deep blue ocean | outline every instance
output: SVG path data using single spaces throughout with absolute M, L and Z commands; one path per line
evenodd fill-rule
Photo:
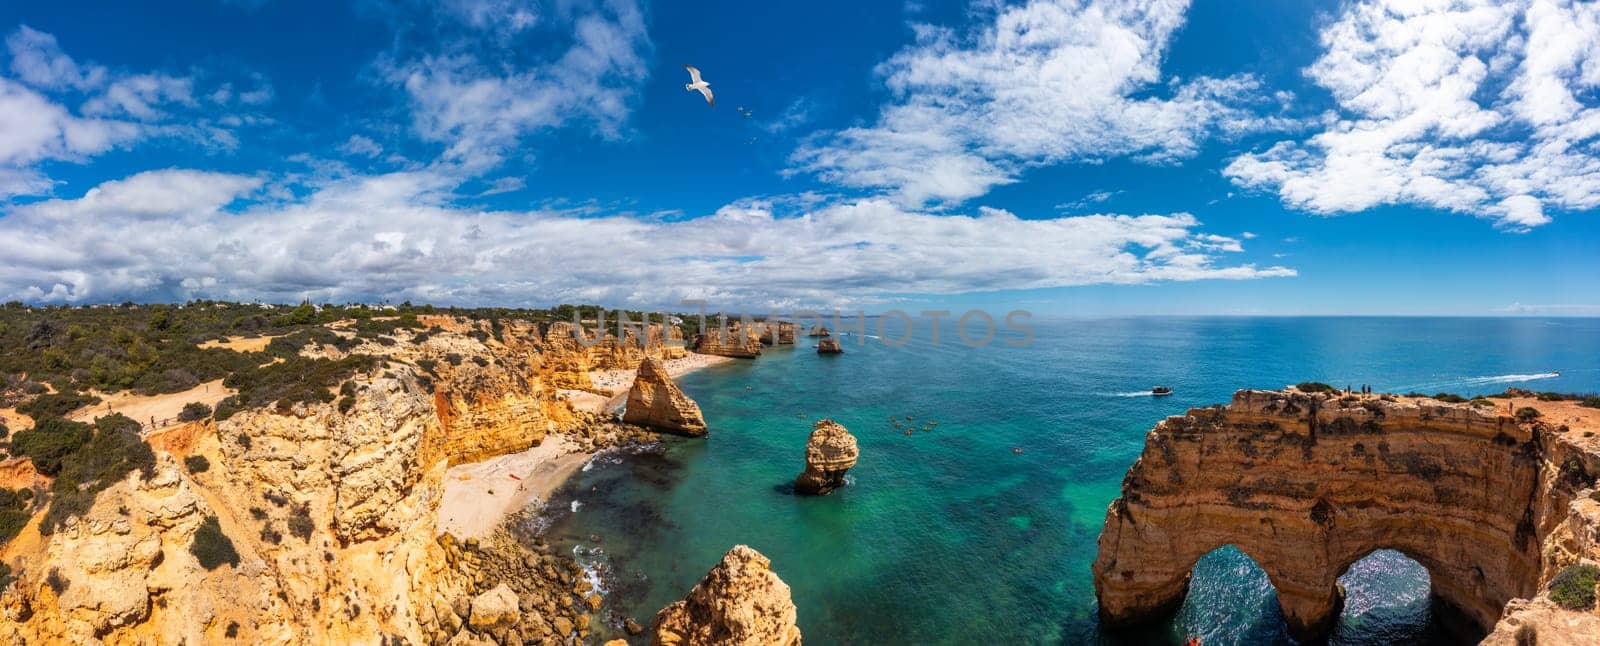
M 902 348 L 856 334 L 844 336 L 845 355 L 818 356 L 804 337 L 799 345 L 684 376 L 678 382 L 700 405 L 712 432 L 705 440 L 671 439 L 650 450 L 602 454 L 556 495 L 542 520 L 548 540 L 590 566 L 606 591 L 604 618 L 616 624 L 625 615 L 647 625 L 657 609 L 681 597 L 733 544 L 748 544 L 772 559 L 776 572 L 790 585 L 807 644 L 1000 644 L 1177 643 L 1194 634 L 1206 644 L 1288 643 L 1270 583 L 1246 556 L 1225 547 L 1197 563 L 1189 598 L 1171 622 L 1137 634 L 1103 634 L 1097 624 L 1090 570 L 1105 510 L 1153 424 L 1188 408 L 1226 402 L 1237 388 L 1273 388 L 1308 380 L 1402 392 L 1481 394 L 1517 387 L 1568 392 L 1600 391 L 1600 319 L 1474 318 L 1156 318 L 1032 321 L 1034 339 L 1027 347 L 963 345 L 947 323 L 936 346 L 925 320 Z M 1381 551 L 1355 565 L 1343 580 L 1350 596 L 1333 644 L 1440 643 L 1429 611 L 1427 572 L 1398 553 Z M 826 497 L 798 498 L 787 487 L 803 466 L 804 447 L 813 421 L 833 417 L 857 435 L 862 453 L 848 486 Z M 1158 383 L 1175 389 L 1170 397 L 1147 396 Z M 892 321 L 885 337 L 901 332 Z

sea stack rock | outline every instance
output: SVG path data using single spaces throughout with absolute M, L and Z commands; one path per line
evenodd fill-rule
M 795 341 L 796 329 L 793 323 L 778 321 L 770 321 L 761 324 L 761 331 L 760 335 L 761 343 L 768 346 L 777 345 L 793 345 Z
M 694 344 L 694 349 L 697 353 L 736 358 L 755 358 L 761 354 L 763 346 L 760 333 L 754 325 L 747 328 L 736 324 L 725 328 L 716 328 L 697 335 Z
M 816 350 L 818 354 L 838 354 L 843 353 L 842 347 L 835 337 L 826 337 L 819 341 Z
M 806 452 L 806 468 L 795 480 L 796 493 L 811 495 L 824 495 L 845 484 L 844 478 L 847 471 L 856 464 L 859 454 L 856 438 L 843 426 L 829 419 L 824 419 L 816 423 L 809 439 Z
M 660 361 L 652 357 L 644 359 L 637 370 L 636 377 L 628 397 L 623 421 L 660 431 L 694 437 L 704 436 L 708 431 L 698 405 L 677 387 Z
M 820 324 L 816 324 L 808 332 L 808 337 L 827 337 L 831 335 L 828 329 Z
M 651 629 L 653 646 L 800 646 L 801 634 L 796 624 L 796 608 L 791 599 L 790 588 L 771 569 L 770 560 L 746 545 L 737 545 L 726 554 L 690 592 L 686 598 L 665 607 L 654 618 Z

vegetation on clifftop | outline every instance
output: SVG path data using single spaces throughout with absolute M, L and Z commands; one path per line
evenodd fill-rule
M 232 542 L 222 530 L 216 516 L 208 516 L 197 530 L 189 550 L 206 570 L 213 570 L 225 563 L 237 566 L 241 559 Z
M 1552 601 L 1564 608 L 1571 610 L 1589 610 L 1595 606 L 1596 596 L 1596 587 L 1600 582 L 1600 567 L 1587 564 L 1575 564 L 1564 569 L 1553 578 L 1549 585 L 1549 596 Z
M 14 301 L 0 307 L 0 408 L 12 408 L 34 420 L 33 428 L 9 433 L 0 426 L 0 456 L 26 456 L 40 473 L 55 480 L 24 508 L 12 505 L 19 497 L 0 497 L 0 544 L 39 507 L 49 505 L 40 531 L 51 534 L 68 518 L 88 510 L 98 493 L 137 469 L 149 474 L 155 461 L 152 450 L 141 436 L 140 422 L 115 413 L 88 423 L 67 419 L 70 414 L 101 402 L 99 394 L 129 391 L 143 395 L 179 393 L 217 379 L 238 392 L 211 407 L 197 401 L 183 407 L 179 421 L 225 420 L 246 409 L 271 408 L 286 412 L 298 404 L 337 403 L 341 411 L 349 411 L 357 395 L 350 379 L 379 364 L 373 356 L 348 353 L 366 341 L 391 346 L 402 340 L 420 342 L 440 330 L 423 328 L 419 315 L 450 315 L 489 323 L 471 334 L 482 341 L 503 340 L 507 320 L 541 323 L 597 319 L 604 310 L 608 324 L 615 324 L 618 312 L 594 306 L 564 306 L 548 309 L 463 309 L 403 304 L 391 307 L 302 303 L 296 306 L 194 301 L 179 305 L 149 305 L 29 307 Z M 231 339 L 272 337 L 259 352 L 244 352 L 207 342 Z M 295 536 L 310 535 L 310 520 L 295 518 L 288 527 Z M 195 461 L 187 464 L 191 473 L 202 473 L 208 466 Z M 644 312 L 626 312 L 630 321 L 642 321 Z M 429 374 L 436 366 L 420 366 Z M 460 357 L 446 359 L 459 366 Z

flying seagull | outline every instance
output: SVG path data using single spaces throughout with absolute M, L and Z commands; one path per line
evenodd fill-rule
M 714 106 L 714 98 L 708 82 L 702 80 L 700 71 L 696 68 L 687 64 L 683 66 L 689 72 L 692 82 L 685 85 L 686 91 L 694 91 L 698 90 L 705 98 L 710 106 Z

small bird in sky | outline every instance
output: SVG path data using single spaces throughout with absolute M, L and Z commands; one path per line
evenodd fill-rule
M 738 106 L 737 111 L 745 118 L 750 118 L 753 114 L 751 110 L 748 109 L 743 106 Z
M 710 106 L 714 107 L 714 97 L 708 82 L 704 81 L 699 70 L 693 66 L 685 64 L 684 67 L 689 72 L 692 82 L 685 85 L 686 91 L 699 91 L 705 98 Z

